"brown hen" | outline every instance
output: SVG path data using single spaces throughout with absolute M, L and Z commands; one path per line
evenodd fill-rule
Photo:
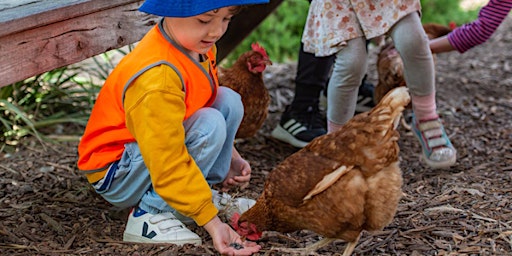
M 232 67 L 228 68 L 219 68 L 219 84 L 230 88 L 239 93 L 241 96 L 244 108 L 244 116 L 236 135 L 236 138 L 246 138 L 254 136 L 261 127 L 266 119 L 270 102 L 270 96 L 264 82 L 262 73 L 266 68 L 266 66 L 272 64 L 264 48 L 255 42 L 252 46 L 252 50 L 244 53 L 239 57 Z
M 407 87 L 399 87 L 390 92 L 381 102 L 370 111 L 355 116 L 338 131 L 324 135 L 315 139 L 305 147 L 287 158 L 270 173 L 265 183 L 264 190 L 254 206 L 240 216 L 236 214 L 232 220 L 233 226 L 240 235 L 252 240 L 257 240 L 263 231 L 271 230 L 282 232 L 291 232 L 304 229 L 316 232 L 326 238 L 311 246 L 298 251 L 305 253 L 310 253 L 336 239 L 341 239 L 349 242 L 343 255 L 350 255 L 357 244 L 360 234 L 364 230 L 371 231 L 383 229 L 394 217 L 401 194 L 402 178 L 399 163 L 399 148 L 398 144 L 399 134 L 396 129 L 402 112 L 410 100 Z M 281 252 L 294 250 L 280 248 Z
M 381 49 L 377 58 L 377 64 L 378 82 L 374 89 L 374 100 L 377 104 L 387 92 L 396 87 L 401 86 L 406 86 L 406 83 L 404 79 L 404 69 L 402 60 L 392 41 L 388 41 Z M 451 24 L 448 26 L 432 23 L 428 23 L 423 25 L 423 27 L 429 39 L 431 39 L 443 36 L 451 32 L 455 25 Z

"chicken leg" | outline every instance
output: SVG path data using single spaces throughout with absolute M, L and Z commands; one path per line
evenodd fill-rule
M 359 234 L 355 240 L 356 241 L 354 241 L 347 243 L 346 247 L 342 256 L 350 256 L 353 252 L 358 243 L 358 242 L 360 238 L 361 234 Z

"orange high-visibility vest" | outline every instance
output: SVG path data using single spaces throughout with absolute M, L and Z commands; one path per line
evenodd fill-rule
M 78 168 L 86 173 L 105 172 L 107 167 L 113 162 L 120 159 L 124 150 L 124 144 L 136 141 L 126 127 L 125 111 L 123 105 L 125 91 L 135 79 L 150 68 L 160 65 L 167 65 L 174 69 L 181 79 L 185 96 L 185 102 L 186 108 L 185 119 L 189 117 L 200 108 L 211 105 L 215 98 L 218 86 L 215 47 L 210 50 L 207 54 L 210 65 L 210 70 L 205 70 L 199 62 L 193 60 L 174 42 L 164 35 L 162 25 L 155 25 L 143 38 L 130 54 L 125 56 L 108 77 L 100 92 L 93 108 L 86 128 L 78 148 L 79 155 Z M 98 175 L 93 175 L 98 179 Z

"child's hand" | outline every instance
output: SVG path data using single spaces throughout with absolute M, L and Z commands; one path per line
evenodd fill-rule
M 233 187 L 238 185 L 242 189 L 248 186 L 251 176 L 251 168 L 248 162 L 240 156 L 236 149 L 233 149 L 233 153 L 231 161 L 230 169 L 227 176 L 223 182 L 222 185 L 221 191 L 226 192 Z
M 250 255 L 257 252 L 261 249 L 261 246 L 253 242 L 248 241 L 242 242 L 240 237 L 230 226 L 222 222 L 217 216 L 207 223 L 204 227 L 212 238 L 214 247 L 217 251 L 223 255 Z

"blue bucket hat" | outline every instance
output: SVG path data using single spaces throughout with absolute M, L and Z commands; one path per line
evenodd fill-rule
M 171 17 L 188 17 L 198 15 L 212 10 L 230 6 L 268 3 L 270 0 L 146 0 L 139 9 L 140 11 L 158 16 Z

